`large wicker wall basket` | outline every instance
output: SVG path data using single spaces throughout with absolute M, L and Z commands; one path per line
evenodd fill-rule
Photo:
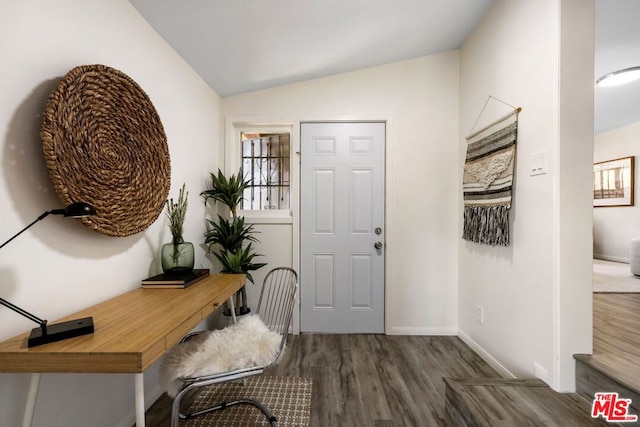
M 128 236 L 142 231 L 155 221 L 164 208 L 170 185 L 170 160 L 165 132 L 159 117 L 147 94 L 129 77 L 120 71 L 103 65 L 87 65 L 74 68 L 67 73 L 52 93 L 46 105 L 41 132 L 45 161 L 56 192 L 65 205 L 75 202 L 85 202 L 94 206 L 98 214 L 82 219 L 83 223 L 96 231 L 112 236 Z

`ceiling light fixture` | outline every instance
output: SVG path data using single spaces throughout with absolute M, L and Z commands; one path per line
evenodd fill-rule
M 640 66 L 636 66 L 612 72 L 601 77 L 596 81 L 596 85 L 602 87 L 606 87 L 615 86 L 631 82 L 635 80 L 640 79 Z

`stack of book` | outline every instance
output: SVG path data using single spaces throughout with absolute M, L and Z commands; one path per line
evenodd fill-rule
M 189 271 L 179 272 L 164 273 L 153 276 L 146 279 L 142 280 L 141 285 L 144 288 L 185 288 L 194 284 L 210 275 L 210 269 L 194 269 Z

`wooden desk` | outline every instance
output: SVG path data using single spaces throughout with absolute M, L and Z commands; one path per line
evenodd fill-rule
M 185 335 L 227 300 L 245 284 L 246 279 L 244 274 L 214 274 L 185 289 L 136 289 L 51 323 L 85 317 L 93 316 L 95 333 L 30 348 L 27 347 L 28 332 L 0 343 L 0 372 L 11 373 L 131 373 L 136 374 L 136 426 L 144 426 L 144 393 L 142 373 Z M 31 390 L 27 409 L 36 403 Z M 38 378 L 35 384 L 37 394 Z M 25 411 L 25 422 L 28 415 Z

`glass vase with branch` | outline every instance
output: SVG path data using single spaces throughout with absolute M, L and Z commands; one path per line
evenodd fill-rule
M 166 273 L 176 273 L 192 270 L 194 265 L 194 249 L 192 243 L 184 241 L 183 234 L 184 223 L 188 206 L 188 191 L 185 190 L 185 185 L 184 183 L 179 192 L 177 202 L 172 198 L 166 201 L 166 221 L 172 236 L 172 241 L 163 245 L 161 258 L 163 271 Z

